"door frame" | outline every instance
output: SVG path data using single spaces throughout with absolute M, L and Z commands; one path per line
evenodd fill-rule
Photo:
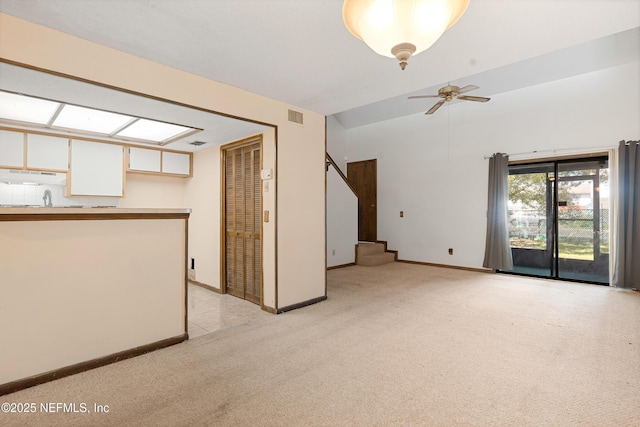
M 599 174 L 591 175 L 581 175 L 562 177 L 560 175 L 562 165 L 597 163 L 606 162 L 608 169 L 609 158 L 608 153 L 589 154 L 555 158 L 547 158 L 530 161 L 517 161 L 509 163 L 509 175 L 511 175 L 511 168 L 520 166 L 529 167 L 534 170 L 539 167 L 538 173 L 551 173 L 551 178 L 547 177 L 547 182 L 545 196 L 547 201 L 546 214 L 546 231 L 547 249 L 539 252 L 530 252 L 532 249 L 512 248 L 514 256 L 514 267 L 516 267 L 516 258 L 523 260 L 526 255 L 531 263 L 538 264 L 549 263 L 548 267 L 539 267 L 549 271 L 546 275 L 508 270 L 497 270 L 502 273 L 544 278 L 549 279 L 608 286 L 609 282 L 602 282 L 597 280 L 579 279 L 562 276 L 570 266 L 588 265 L 590 271 L 586 273 L 598 274 L 596 270 L 602 267 L 606 256 L 609 272 L 611 268 L 609 255 L 600 254 L 601 235 L 601 219 L 600 196 L 599 192 L 593 191 L 593 239 L 592 243 L 594 255 L 593 261 L 584 261 L 579 259 L 565 258 L 560 257 L 560 216 L 559 195 L 561 182 L 580 181 L 592 181 L 593 188 L 600 187 Z M 524 267 L 538 268 L 537 264 Z M 611 245 L 611 233 L 608 239 Z M 601 169 L 599 164 L 597 170 Z
M 603 282 L 595 280 L 578 280 L 566 277 L 561 277 L 562 273 L 566 274 L 567 270 L 571 270 L 571 265 L 586 264 L 581 260 L 574 260 L 570 258 L 563 258 L 560 256 L 561 244 L 563 243 L 560 238 L 560 202 L 559 197 L 560 187 L 560 183 L 564 182 L 579 181 L 591 181 L 593 210 L 592 229 L 591 228 L 592 236 L 593 261 L 588 265 L 594 274 L 603 264 L 603 260 L 607 259 L 607 277 L 611 269 L 610 258 L 608 254 L 605 256 L 600 252 L 601 246 L 601 234 L 602 214 L 600 204 L 600 177 L 599 172 L 602 168 L 600 167 L 602 162 L 606 162 L 609 170 L 609 157 L 607 156 L 560 160 L 555 162 L 554 203 L 554 270 L 554 278 L 567 281 L 575 281 L 600 285 L 609 286 L 610 282 Z M 591 161 L 598 164 L 595 175 L 583 175 L 572 177 L 560 177 L 560 168 L 562 164 L 587 163 Z M 611 246 L 611 234 L 609 231 L 609 246 Z
M 220 293 L 227 294 L 226 278 L 226 246 L 227 242 L 226 229 L 226 165 L 227 151 L 259 143 L 260 149 L 260 170 L 263 170 L 263 136 L 260 134 L 254 136 L 226 144 L 220 146 L 220 195 L 221 199 L 220 208 Z M 264 266 L 263 262 L 264 248 L 264 235 L 263 231 L 264 223 L 263 212 L 261 212 L 260 231 L 260 299 L 259 306 L 264 309 Z M 262 186 L 261 184 L 260 197 L 260 201 L 261 209 L 264 205 L 264 199 Z M 250 303 L 252 301 L 242 298 Z

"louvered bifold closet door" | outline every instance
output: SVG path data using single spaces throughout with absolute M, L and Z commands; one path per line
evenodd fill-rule
M 226 222 L 227 226 L 226 237 L 226 285 L 228 293 L 244 298 L 244 294 L 243 237 L 244 222 L 243 171 L 243 154 L 240 148 L 227 152 L 226 163 Z
M 227 292 L 256 303 L 260 303 L 262 278 L 261 269 L 261 216 L 260 143 L 226 150 L 225 161 L 225 209 L 226 235 L 225 266 Z
M 257 279 L 256 293 L 255 294 L 259 301 L 262 297 L 262 260 L 261 253 L 262 245 L 261 241 L 262 231 L 262 192 L 261 170 L 262 170 L 261 150 L 255 150 L 253 159 L 254 165 L 253 178 L 254 206 L 257 206 L 253 216 L 254 226 L 254 251 L 253 263 L 254 275 Z
M 260 248 L 261 244 L 260 240 L 261 228 L 261 201 L 260 192 L 261 188 L 260 175 L 260 153 L 259 146 L 247 147 L 245 154 L 245 237 L 245 275 L 246 279 L 245 298 L 254 302 L 259 303 L 261 294 Z

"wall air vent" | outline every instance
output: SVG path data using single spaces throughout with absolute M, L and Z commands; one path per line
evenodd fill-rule
M 203 141 L 193 141 L 195 142 L 191 142 L 188 144 L 195 146 L 201 146 L 207 143 Z
M 303 125 L 303 113 L 289 109 L 288 112 L 288 121 L 299 124 Z

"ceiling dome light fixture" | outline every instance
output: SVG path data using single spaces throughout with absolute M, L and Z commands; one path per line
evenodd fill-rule
M 469 0 L 345 0 L 343 6 L 343 19 L 346 26 L 355 37 L 363 41 L 378 54 L 400 60 L 400 68 L 404 70 L 410 57 L 427 49 L 449 28 L 462 16 L 469 4 Z

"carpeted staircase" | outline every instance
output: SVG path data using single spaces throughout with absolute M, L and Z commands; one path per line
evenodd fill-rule
M 395 262 L 397 259 L 397 251 L 387 251 L 387 242 L 383 241 L 378 242 L 359 242 L 356 246 L 356 264 L 366 266 L 375 266 Z

